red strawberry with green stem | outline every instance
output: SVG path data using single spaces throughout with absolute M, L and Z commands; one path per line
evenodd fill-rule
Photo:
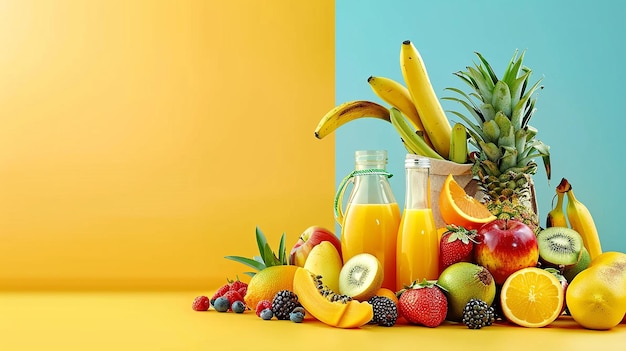
M 473 251 L 477 230 L 468 230 L 461 226 L 451 225 L 447 225 L 447 231 L 442 235 L 440 243 L 440 252 L 439 259 L 440 271 L 457 262 L 472 262 L 473 258 Z
M 437 327 L 445 320 L 448 308 L 447 300 L 441 288 L 435 284 L 425 280 L 421 283 L 415 283 L 403 291 L 399 297 L 398 306 L 399 313 L 408 321 L 412 323 L 429 327 Z

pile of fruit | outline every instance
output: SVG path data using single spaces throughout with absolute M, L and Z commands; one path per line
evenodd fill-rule
M 522 64 L 524 53 L 515 53 L 500 80 L 481 54 L 477 64 L 455 74 L 473 90 L 469 94 L 453 87 L 448 90 L 461 97 L 446 97 L 466 108 L 471 117 L 452 112 L 463 121 L 450 124 L 431 85 L 419 53 L 409 40 L 401 46 L 400 65 L 406 86 L 389 78 L 372 76 L 367 80 L 373 90 L 389 107 L 367 100 L 351 101 L 338 105 L 323 116 L 314 134 L 321 139 L 348 122 L 365 117 L 379 118 L 391 123 L 409 153 L 469 165 L 482 193 L 481 199 L 466 193 L 450 173 L 444 183 L 435 207 L 447 225 L 439 230 L 439 277 L 432 281 L 414 281 L 397 292 L 383 286 L 384 270 L 376 255 L 365 252 L 344 260 L 339 238 L 329 230 L 318 226 L 306 228 L 287 256 L 285 234 L 281 238 L 276 254 L 258 227 L 256 233 L 259 257 L 226 256 L 252 268 L 250 283 L 230 280 L 211 297 L 199 296 L 193 302 L 193 310 L 243 313 L 252 310 L 263 320 L 290 320 L 299 324 L 310 318 L 338 328 L 359 328 L 370 324 L 391 327 L 399 321 L 433 328 L 445 323 L 461 323 L 472 329 L 479 329 L 499 322 L 528 327 L 544 327 L 566 314 L 581 326 L 588 329 L 607 330 L 626 320 L 626 252 L 602 252 L 598 232 L 590 212 L 574 195 L 571 184 L 564 177 L 556 189 L 557 205 L 549 212 L 544 227 L 539 222 L 531 179 L 538 169 L 534 158 L 542 158 L 548 179 L 551 175 L 549 147 L 535 138 L 538 131 L 528 123 L 536 111 L 534 94 L 541 82 L 530 83 L 531 70 Z

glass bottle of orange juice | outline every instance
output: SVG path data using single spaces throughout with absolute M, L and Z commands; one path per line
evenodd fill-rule
M 430 159 L 413 155 L 407 155 L 405 162 L 406 174 L 406 193 L 405 203 L 397 238 L 396 263 L 396 290 L 399 290 L 415 281 L 430 280 L 437 280 L 439 271 L 439 244 L 438 235 L 430 203 L 430 180 L 429 176 L 430 168 Z
M 369 253 L 377 257 L 384 269 L 383 286 L 395 291 L 396 267 L 396 240 L 401 216 L 398 204 L 394 196 L 388 179 L 392 175 L 386 171 L 387 155 L 386 150 L 355 151 L 355 170 L 340 184 L 335 201 L 335 217 L 342 229 L 341 237 L 342 253 L 344 263 L 352 257 L 361 253 Z M 342 208 L 343 196 L 349 182 L 354 184 L 347 202 L 345 212 Z

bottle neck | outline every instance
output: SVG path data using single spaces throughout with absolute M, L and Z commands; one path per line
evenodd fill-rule
M 430 209 L 430 188 L 429 167 L 406 167 L 406 186 L 405 209 Z
M 350 199 L 350 203 L 370 204 L 382 204 L 397 203 L 394 196 L 388 179 L 391 175 L 385 171 L 385 163 L 357 163 L 354 178 L 354 188 Z

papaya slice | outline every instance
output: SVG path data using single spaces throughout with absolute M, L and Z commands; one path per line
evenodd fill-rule
M 294 274 L 293 289 L 301 304 L 313 317 L 326 324 L 334 327 L 345 328 L 358 328 L 368 323 L 373 318 L 373 310 L 371 305 L 366 302 L 359 302 L 355 300 L 349 301 L 348 303 L 332 302 L 325 298 L 318 290 L 314 279 L 309 271 L 303 268 L 298 268 Z

